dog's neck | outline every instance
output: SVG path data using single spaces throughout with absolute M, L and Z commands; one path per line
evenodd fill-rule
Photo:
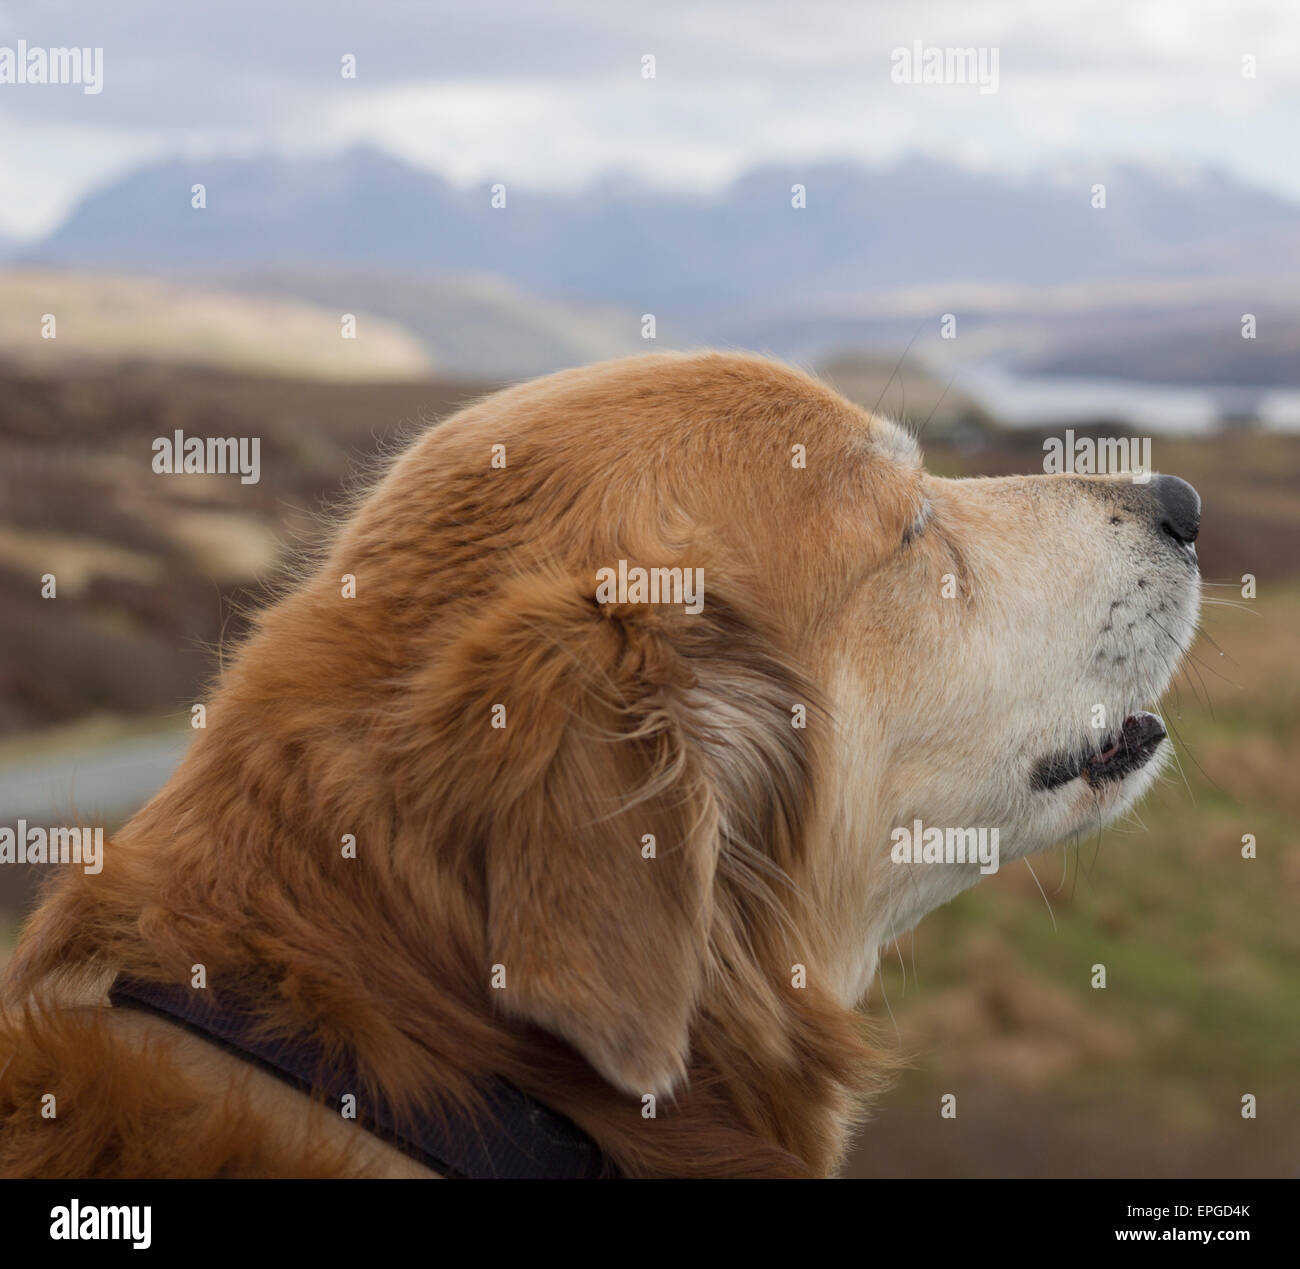
M 164 792 L 110 843 L 105 873 L 90 880 L 70 871 L 35 920 L 16 952 L 13 983 L 30 994 L 55 977 L 113 971 L 155 981 L 262 984 L 255 1002 L 267 1030 L 352 1052 L 363 1078 L 372 1079 L 395 1107 L 476 1106 L 476 1078 L 496 1074 L 579 1125 L 629 1175 L 782 1175 L 832 1172 L 842 1155 L 860 1092 L 882 1076 L 878 1055 L 862 1038 L 859 1018 L 813 989 L 791 994 L 777 1016 L 768 1001 L 704 998 L 695 1031 L 687 1087 L 653 1108 L 612 1088 L 570 1047 L 543 1032 L 502 1019 L 481 982 L 481 922 L 449 884 L 435 912 L 398 900 L 411 880 L 393 873 L 380 884 L 361 884 L 340 864 L 321 870 L 304 864 L 325 833 L 319 825 L 278 834 L 251 832 L 245 815 L 217 824 L 195 825 L 185 813 L 190 781 L 213 779 L 206 755 L 194 753 Z M 234 874 L 214 844 L 221 834 L 243 834 L 243 866 Z M 374 851 L 379 826 L 371 823 L 358 836 Z
M 349 680 L 323 657 L 304 657 L 295 681 L 259 679 L 246 659 L 228 677 L 190 751 L 166 788 L 107 845 L 105 871 L 92 879 L 70 871 L 38 914 L 15 955 L 16 982 L 30 992 L 58 976 L 118 974 L 186 985 L 200 978 L 253 996 L 264 1029 L 351 1054 L 358 1070 L 399 1111 L 453 1105 L 474 1111 L 480 1077 L 496 1076 L 577 1123 L 626 1174 L 760 1175 L 825 1174 L 837 1167 L 863 1095 L 882 1086 L 888 1064 L 864 1034 L 865 1021 L 837 997 L 813 947 L 796 941 L 720 948 L 696 1009 L 685 1083 L 655 1105 L 614 1089 L 572 1047 L 545 1031 L 503 1016 L 489 987 L 486 896 L 474 862 L 456 843 L 443 843 L 385 777 L 381 743 L 346 730 L 365 711 L 348 699 Z M 320 744 L 321 681 L 339 685 L 327 695 L 340 723 L 329 744 Z M 805 963 L 808 981 L 791 988 L 794 962 Z

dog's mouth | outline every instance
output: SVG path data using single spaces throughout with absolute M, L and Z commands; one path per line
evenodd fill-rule
M 1056 788 L 1082 776 L 1089 784 L 1097 786 L 1121 780 L 1147 764 L 1167 734 L 1162 722 L 1156 715 L 1143 711 L 1126 717 L 1117 733 L 1111 733 L 1106 739 L 1101 750 L 1086 749 L 1072 754 L 1061 753 L 1041 760 L 1035 765 L 1031 779 L 1033 786 L 1044 791 Z

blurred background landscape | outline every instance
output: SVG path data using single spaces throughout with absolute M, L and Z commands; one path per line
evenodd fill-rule
M 123 821 L 165 780 L 189 737 L 189 708 L 294 550 L 319 539 L 322 514 L 379 454 L 473 398 L 517 379 L 617 355 L 713 344 L 782 356 L 921 431 L 929 468 L 947 476 L 1041 471 L 1047 435 L 1150 436 L 1155 468 L 1188 478 L 1203 495 L 1204 634 L 1165 705 L 1179 760 L 1130 821 L 992 878 L 932 916 L 888 955 L 870 1008 L 913 1063 L 860 1142 L 851 1176 L 1300 1175 L 1300 235 L 1300 176 L 1289 162 L 1300 95 L 1300 17 L 1271 6 L 1063 5 L 1049 22 L 1031 4 L 984 15 L 951 3 L 874 6 L 869 18 L 832 5 L 667 4 L 652 17 L 610 5 L 412 7 L 233 3 L 223 17 L 140 2 L 127 19 L 80 3 L 52 10 L 0 2 L 0 44 L 103 45 L 106 87 L 0 86 L 0 822 Z M 261 438 L 261 481 L 154 474 L 151 443 L 174 433 Z M 890 50 L 913 42 L 1001 48 L 999 89 L 891 83 Z M 0 959 L 33 900 L 36 870 L 0 869 Z M 958 1120 L 938 1118 L 941 1093 L 959 1094 Z M 58 575 L 58 600 L 40 597 L 44 573 Z M 1095 962 L 1108 965 L 1107 989 L 1089 987 Z M 1258 1119 L 1241 1119 L 1242 1094 L 1258 1097 Z M 1242 835 L 1256 835 L 1258 859 L 1241 859 Z

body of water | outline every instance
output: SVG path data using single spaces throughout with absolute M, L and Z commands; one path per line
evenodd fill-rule
M 1123 420 L 1137 429 L 1158 433 L 1201 434 L 1217 430 L 1225 413 L 1253 413 L 1268 427 L 1288 431 L 1300 431 L 1300 389 L 1269 390 L 1237 387 L 1191 387 L 1088 378 L 1032 377 L 1018 374 L 996 365 L 964 367 L 955 374 L 952 386 L 972 396 L 1003 421 L 1014 426 L 1059 425 L 1104 419 Z

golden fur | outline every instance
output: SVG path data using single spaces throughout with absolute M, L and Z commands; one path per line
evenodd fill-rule
M 1042 526 L 998 513 L 993 494 L 1024 507 L 1023 486 L 989 482 L 964 501 L 954 482 L 926 482 L 904 436 L 800 373 L 758 358 L 709 354 L 642 357 L 556 375 L 488 397 L 426 433 L 393 464 L 342 526 L 319 568 L 266 612 L 220 679 L 190 751 L 166 787 L 110 841 L 101 875 L 67 869 L 25 929 L 11 968 L 0 1040 L 0 1175 L 337 1175 L 401 1170 L 329 1124 L 312 1130 L 306 1098 L 258 1096 L 235 1075 L 186 1060 L 168 1026 L 126 1028 L 98 1003 L 112 973 L 186 984 L 202 964 L 210 991 L 254 991 L 267 1033 L 310 1036 L 330 1050 L 354 1052 L 366 1087 L 413 1113 L 475 1104 L 474 1080 L 493 1073 L 573 1119 L 627 1175 L 824 1175 L 835 1170 L 863 1104 L 891 1067 L 856 1009 L 899 901 L 875 840 L 911 803 L 892 773 L 926 761 L 928 734 L 899 701 L 939 678 L 946 609 L 909 597 L 894 556 L 925 487 L 951 531 L 918 544 L 914 568 L 953 568 L 973 613 L 969 572 L 1039 548 Z M 597 602 L 595 571 L 619 562 L 704 569 L 705 607 Z M 1059 837 L 1078 797 L 1066 792 L 1045 834 Z M 57 1095 L 58 1119 L 41 1118 L 44 1093 Z M 656 1118 L 642 1117 L 644 1094 L 658 1098 Z

